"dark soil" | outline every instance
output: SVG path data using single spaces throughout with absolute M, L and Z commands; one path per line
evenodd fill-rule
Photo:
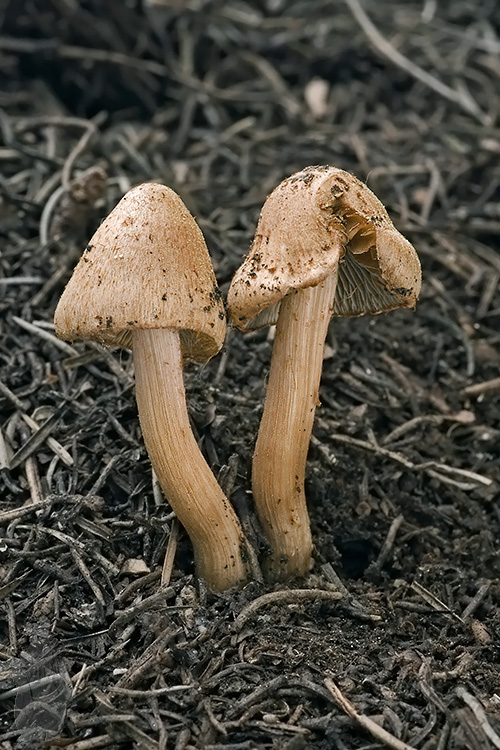
M 375 28 L 367 27 L 353 0 L 262 0 L 258 2 L 6 0 L 0 4 L 0 355 L 1 554 L 0 748 L 101 748 L 277 750 L 398 748 L 483 750 L 500 747 L 499 627 L 500 623 L 500 125 L 500 5 L 492 1 L 363 3 Z M 134 403 L 132 354 L 79 343 L 69 346 L 54 338 L 52 321 L 55 305 L 78 257 L 95 228 L 128 188 L 145 180 L 159 180 L 174 188 L 197 218 L 206 237 L 223 293 L 248 247 L 266 194 L 286 176 L 309 164 L 331 164 L 354 172 L 382 198 L 399 229 L 415 244 L 423 263 L 424 285 L 417 311 L 334 322 L 330 332 L 306 484 L 315 541 L 315 566 L 308 580 L 273 586 L 253 581 L 245 589 L 212 596 L 195 578 L 190 541 L 180 531 L 170 585 L 159 589 L 161 568 L 174 523 L 170 510 L 153 486 Z M 192 420 L 208 461 L 231 497 L 262 562 L 266 554 L 249 495 L 249 466 L 263 401 L 272 345 L 267 331 L 244 335 L 232 330 L 223 354 L 203 367 L 189 365 L 185 374 Z M 286 591 L 256 610 L 245 608 L 264 593 Z M 363 724 L 368 716 L 389 733 L 377 740 Z M 375 48 L 377 30 L 391 46 L 386 54 Z M 305 601 L 294 590 L 310 589 Z

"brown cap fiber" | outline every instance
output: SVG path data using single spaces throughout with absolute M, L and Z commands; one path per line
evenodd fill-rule
M 414 307 L 420 290 L 421 280 L 420 264 L 414 248 L 394 227 L 383 205 L 365 184 L 349 173 L 329 166 L 307 168 L 285 180 L 269 195 L 262 209 L 253 244 L 247 257 L 235 275 L 228 296 L 228 307 L 233 324 L 242 330 L 250 330 L 277 322 L 280 300 L 291 291 L 317 285 L 338 267 L 338 279 L 333 315 L 349 316 L 380 312 L 400 307 Z
M 226 329 L 224 309 L 206 245 L 200 229 L 178 195 L 169 188 L 157 183 L 146 183 L 132 189 L 122 199 L 94 234 L 65 289 L 55 312 L 56 335 L 64 339 L 95 339 L 111 345 L 130 346 L 132 329 L 176 329 L 180 332 L 184 357 L 192 359 L 208 359 L 221 349 Z

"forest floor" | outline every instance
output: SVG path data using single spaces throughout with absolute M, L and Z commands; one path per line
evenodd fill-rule
M 500 7 L 497 3 L 365 2 L 369 20 L 355 1 L 159 2 L 23 0 L 2 3 L 0 14 L 0 604 L 0 748 L 185 750 L 480 749 L 500 748 L 500 240 Z M 176 189 L 203 229 L 223 295 L 249 246 L 265 196 L 285 177 L 310 164 L 330 164 L 353 172 L 377 193 L 421 257 L 424 283 L 417 309 L 331 323 L 306 482 L 315 549 L 310 577 L 276 585 L 256 581 L 217 596 L 195 578 L 191 545 L 154 485 L 137 418 L 131 353 L 84 343 L 63 344 L 53 334 L 54 307 L 90 235 L 127 189 L 143 181 L 158 180 Z M 273 345 L 267 330 L 245 335 L 231 329 L 222 356 L 185 369 L 190 415 L 204 454 L 232 500 L 261 562 L 267 553 L 251 502 L 249 472 Z M 166 546 L 176 555 L 169 583 L 159 586 Z

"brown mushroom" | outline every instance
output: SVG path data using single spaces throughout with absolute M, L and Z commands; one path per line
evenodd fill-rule
M 394 227 L 383 205 L 367 187 L 351 174 L 329 166 L 307 168 L 282 182 L 268 197 L 262 210 L 251 250 L 232 281 L 228 296 L 228 307 L 232 323 L 243 331 L 277 323 L 264 410 L 253 459 L 252 488 L 257 510 L 272 549 L 269 571 L 276 578 L 305 574 L 310 566 L 312 543 L 304 490 L 305 467 L 320 382 L 325 339 L 331 315 L 350 316 L 415 306 L 421 283 L 420 265 L 414 248 Z
M 95 339 L 104 343 L 133 348 L 137 404 L 145 444 L 153 466 L 166 497 L 192 540 L 198 574 L 214 589 L 224 589 L 246 580 L 247 570 L 242 555 L 244 541 L 240 523 L 200 451 L 191 429 L 186 404 L 182 365 L 188 359 L 207 360 L 219 351 L 224 340 L 226 324 L 223 305 L 203 235 L 179 196 L 163 185 L 148 182 L 128 192 L 99 228 L 87 246 L 60 300 L 55 313 L 56 333 L 63 339 Z

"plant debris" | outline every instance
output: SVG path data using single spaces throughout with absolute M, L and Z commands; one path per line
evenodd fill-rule
M 305 750 L 407 747 L 423 750 L 489 750 L 500 746 L 499 648 L 500 608 L 500 210 L 499 48 L 500 8 L 494 1 L 449 3 L 274 0 L 227 2 L 145 0 L 78 3 L 22 0 L 3 4 L 0 25 L 0 471 L 0 744 L 1 750 L 127 748 L 186 750 Z M 398 229 L 414 244 L 422 261 L 424 284 L 417 311 L 332 322 L 306 479 L 316 561 L 309 578 L 272 587 L 257 579 L 268 551 L 251 504 L 249 466 L 262 408 L 272 345 L 265 330 L 243 336 L 231 330 L 224 352 L 203 367 L 188 366 L 185 380 L 192 424 L 204 455 L 232 501 L 253 549 L 253 581 L 242 590 L 213 595 L 195 578 L 191 545 L 159 492 L 143 444 L 135 405 L 131 354 L 55 338 L 53 312 L 74 265 L 100 222 L 130 187 L 154 179 L 174 188 L 201 225 L 224 296 L 252 238 L 266 194 L 286 177 L 310 164 L 330 164 L 354 173 L 381 197 Z

